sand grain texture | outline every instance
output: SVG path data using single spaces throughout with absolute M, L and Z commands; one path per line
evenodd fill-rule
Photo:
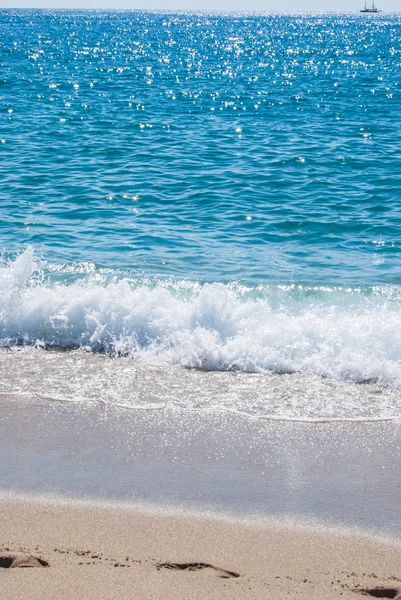
M 72 505 L 15 499 L 1 502 L 0 553 L 4 568 L 0 568 L 0 587 L 3 596 L 10 600 L 20 598 L 91 599 L 134 598 L 138 599 L 159 598 L 171 599 L 232 598 L 278 599 L 292 597 L 314 599 L 348 598 L 355 600 L 368 597 L 396 598 L 401 591 L 401 550 L 397 544 L 355 534 L 302 528 L 283 524 L 251 524 L 183 514 L 160 514 L 144 511 L 92 506 Z M 49 564 L 48 568 L 15 568 L 30 560 L 37 567 Z M 14 568 L 5 568 L 6 557 L 12 557 Z

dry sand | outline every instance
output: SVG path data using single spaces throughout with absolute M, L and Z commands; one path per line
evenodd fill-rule
M 190 514 L 90 505 L 47 502 L 30 498 L 8 497 L 1 500 L 0 555 L 0 588 L 4 599 L 76 599 L 183 599 L 226 598 L 269 599 L 292 598 L 325 599 L 340 598 L 357 600 L 364 597 L 395 598 L 401 590 L 401 548 L 397 543 L 348 531 L 307 528 L 288 523 L 247 522 Z

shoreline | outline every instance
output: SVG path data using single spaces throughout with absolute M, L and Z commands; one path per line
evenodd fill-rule
M 401 550 L 401 536 L 390 532 L 386 535 L 372 529 L 332 522 L 312 517 L 299 517 L 293 514 L 282 514 L 238 513 L 226 511 L 219 507 L 196 506 L 140 501 L 126 501 L 89 497 L 76 497 L 51 493 L 46 494 L 24 493 L 0 489 L 0 506 L 15 505 L 36 507 L 46 509 L 96 512 L 99 511 L 105 514 L 123 514 L 152 519 L 168 519 L 187 521 L 214 523 L 229 527 L 242 527 L 257 530 L 279 529 L 290 530 L 300 533 L 305 532 L 347 538 L 355 537 L 362 539 L 367 539 L 384 545 L 389 544 Z
M 61 599 L 74 597 L 111 599 L 116 597 L 153 598 L 286 598 L 290 595 L 308 599 L 361 598 L 366 597 L 364 590 L 401 590 L 401 547 L 399 543 L 352 531 L 303 526 L 273 520 L 269 523 L 246 523 L 240 520 L 226 520 L 183 512 L 179 514 L 140 509 L 38 500 L 28 496 L 6 498 L 0 497 L 1 512 L 0 529 L 0 553 L 4 564 L 5 557 L 18 557 L 22 562 L 29 557 L 49 564 L 46 568 L 12 569 L 0 569 L 1 584 L 4 596 L 12 600 L 20 597 Z
M 401 448 L 401 428 L 399 423 L 310 423 L 259 421 L 247 419 L 240 415 L 181 411 L 123 411 L 99 404 L 83 406 L 75 404 L 29 400 L 23 401 L 2 397 L 0 401 L 0 489 L 21 494 L 62 496 L 74 499 L 85 498 L 114 503 L 181 507 L 190 510 L 233 514 L 237 518 L 252 515 L 258 518 L 268 515 L 279 518 L 291 515 L 295 520 L 324 522 L 333 525 L 353 526 L 386 536 L 401 536 L 401 522 L 399 511 L 400 483 L 394 468 L 399 463 Z
M 399 479 L 394 473 L 401 447 L 401 424 L 392 422 L 314 423 L 255 421 L 240 415 L 181 411 L 125 411 L 99 404 L 87 405 L 48 401 L 30 396 L 23 400 L 3 395 L 0 399 L 0 584 L 6 599 L 52 600 L 133 598 L 137 600 L 280 599 L 291 597 L 308 600 L 356 600 L 368 597 L 397 598 L 401 591 L 401 524 L 399 516 Z

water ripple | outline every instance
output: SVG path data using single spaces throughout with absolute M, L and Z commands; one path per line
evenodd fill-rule
M 0 10 L 0 72 L 0 218 L 3 249 L 14 254 L 31 243 L 51 262 L 95 262 L 106 268 L 138 270 L 150 274 L 185 276 L 204 281 L 241 279 L 248 282 L 400 283 L 399 264 L 401 218 L 398 200 L 401 168 L 400 49 L 401 17 L 384 15 L 368 21 L 357 15 L 231 15 L 141 12 Z

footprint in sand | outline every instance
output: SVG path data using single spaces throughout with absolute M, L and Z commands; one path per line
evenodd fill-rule
M 354 590 L 360 594 L 367 597 L 380 598 L 397 600 L 401 600 L 401 593 L 399 589 L 393 588 L 388 588 L 379 587 L 375 588 L 358 590 Z
M 19 556 L 13 555 L 5 556 L 0 554 L 0 568 L 17 568 L 48 567 L 49 563 L 42 559 L 34 556 L 28 555 Z
M 189 563 L 159 563 L 157 566 L 158 569 L 164 568 L 168 569 L 184 571 L 197 571 L 205 569 L 209 569 L 213 571 L 218 577 L 225 578 L 237 578 L 241 576 L 238 573 L 220 568 L 214 566 L 208 563 L 197 562 Z

